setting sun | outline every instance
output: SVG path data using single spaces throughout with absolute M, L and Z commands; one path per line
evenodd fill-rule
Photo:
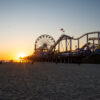
M 26 56 L 26 54 L 24 53 L 19 53 L 17 56 L 17 60 L 21 60 L 19 59 L 22 58 Z
M 19 53 L 18 56 L 18 58 L 22 57 L 22 58 L 26 56 L 26 54 L 24 53 Z

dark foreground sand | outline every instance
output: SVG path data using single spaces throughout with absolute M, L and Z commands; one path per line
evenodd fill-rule
M 63 64 L 45 63 L 37 63 L 33 64 L 0 64 L 0 100 L 100 100 L 100 65 L 86 64 L 79 65 L 75 64 Z

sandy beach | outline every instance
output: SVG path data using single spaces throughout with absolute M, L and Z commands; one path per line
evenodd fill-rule
M 100 100 L 100 64 L 96 65 L 97 64 L 80 64 L 82 65 L 74 64 L 64 64 L 46 63 L 40 63 L 28 64 L 24 64 L 18 63 L 20 64 L 8 63 L 3 63 L 5 64 L 0 64 L 0 100 Z

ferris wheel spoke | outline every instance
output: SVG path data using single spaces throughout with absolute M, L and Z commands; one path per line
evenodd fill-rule
M 47 42 L 50 44 L 48 45 L 52 45 L 52 42 L 51 42 L 47 40 Z

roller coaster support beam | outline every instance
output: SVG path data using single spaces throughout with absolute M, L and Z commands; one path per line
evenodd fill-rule
M 78 38 L 78 49 L 80 48 L 80 43 L 79 42 L 80 42 Z
M 94 52 L 95 40 L 93 38 L 93 52 Z
M 88 33 L 86 36 L 87 46 L 87 50 L 88 48 Z
M 67 51 L 67 37 L 65 41 L 66 47 L 66 53 Z
M 72 51 L 72 39 L 70 39 L 70 51 Z
M 98 43 L 100 46 L 100 32 L 98 32 Z

